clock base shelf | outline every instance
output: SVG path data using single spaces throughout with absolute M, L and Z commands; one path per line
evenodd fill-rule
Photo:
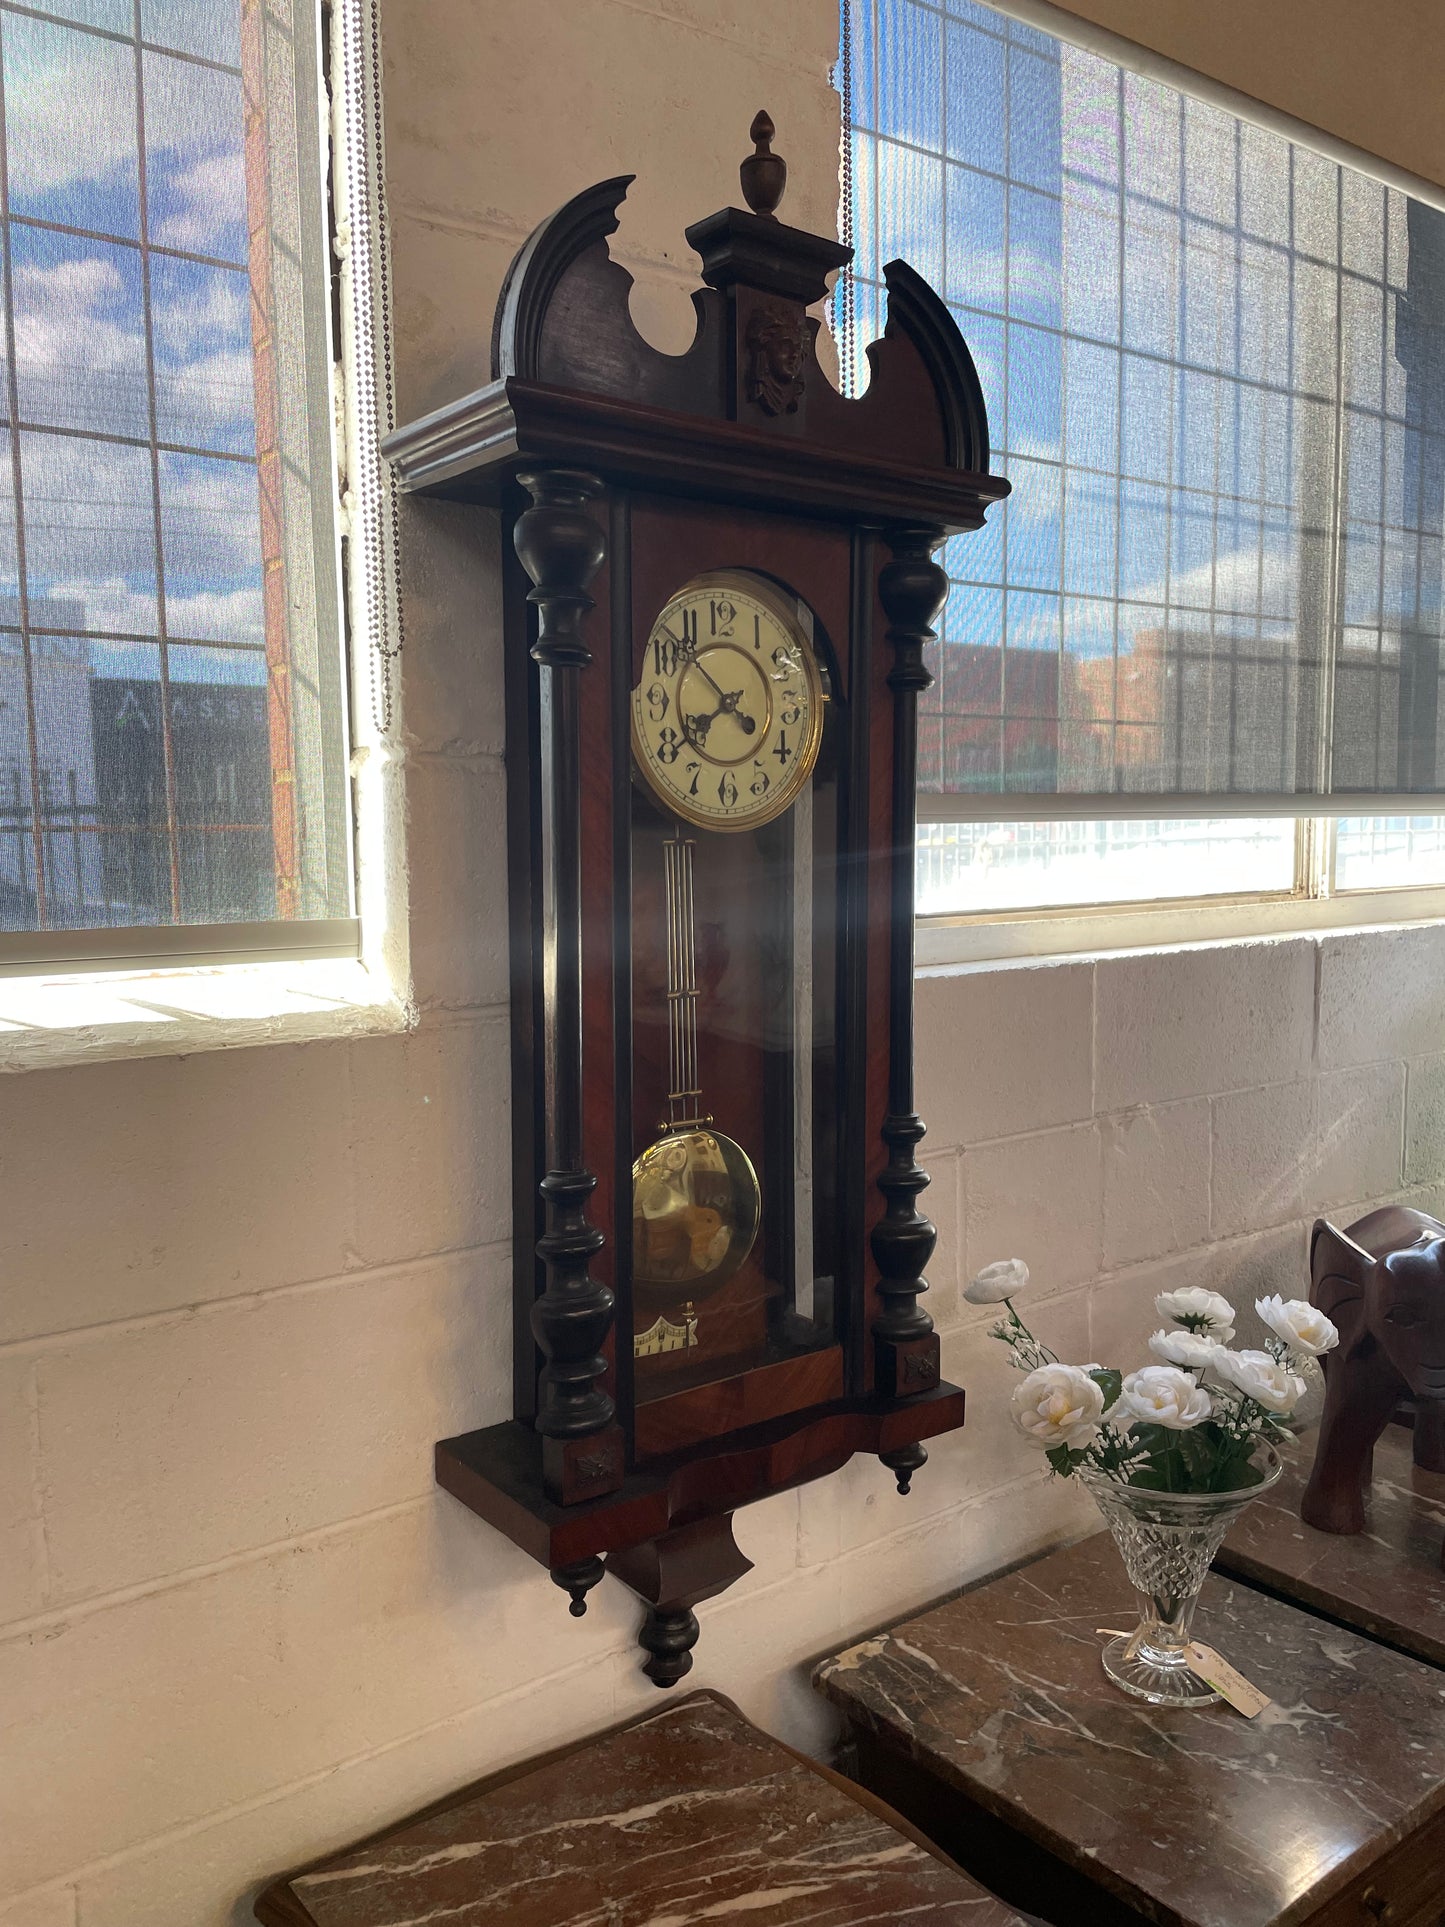
M 437 1483 L 555 1575 L 603 1558 L 649 1605 L 644 1634 L 655 1633 L 658 1610 L 683 1611 L 682 1594 L 691 1591 L 685 1610 L 740 1578 L 749 1564 L 731 1543 L 731 1513 L 754 1500 L 837 1470 L 858 1452 L 873 1453 L 891 1462 L 929 1439 L 961 1427 L 965 1415 L 963 1389 L 946 1383 L 909 1399 L 835 1402 L 734 1433 L 714 1448 L 695 1448 L 629 1473 L 618 1490 L 594 1500 L 564 1506 L 547 1498 L 543 1480 L 543 1441 L 531 1426 L 516 1419 L 437 1443 Z M 700 1562 L 706 1567 L 707 1590 L 697 1591 L 695 1577 L 660 1585 L 654 1575 Z M 660 1684 L 671 1684 L 682 1672 L 666 1668 Z M 573 1608 L 585 1602 L 585 1588 L 572 1592 Z

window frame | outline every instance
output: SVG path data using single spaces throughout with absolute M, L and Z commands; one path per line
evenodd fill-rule
M 349 768 L 355 920 L 361 938 L 336 954 L 267 956 L 276 925 L 261 926 L 254 949 L 181 955 L 79 956 L 54 965 L 0 962 L 0 1075 L 230 1048 L 401 1035 L 418 1021 L 411 990 L 410 897 L 402 775 L 402 688 L 390 686 L 402 638 L 395 498 L 379 444 L 393 424 L 388 235 L 381 111 L 380 0 L 316 0 L 321 12 L 323 96 L 316 165 L 328 171 L 333 210 L 332 401 L 342 570 L 343 676 L 349 702 Z M 210 926 L 235 938 L 241 926 Z M 207 926 L 177 932 L 206 936 Z
M 1445 814 L 1445 791 L 1301 797 L 1314 813 L 1296 815 L 1295 885 L 1288 891 L 1221 893 L 1198 897 L 919 915 L 915 929 L 919 967 L 999 963 L 1115 950 L 1243 940 L 1333 929 L 1445 920 L 1445 885 L 1334 887 L 1335 820 L 1342 816 Z M 1444 186 L 1046 0 L 982 0 L 985 8 L 1109 61 L 1135 75 L 1155 80 L 1445 213 Z M 1053 820 L 1074 816 L 1099 822 L 1119 816 L 1208 817 L 1281 813 L 1246 795 L 1048 796 L 1021 794 L 919 793 L 918 823 Z M 845 286 L 836 313 L 845 336 L 853 322 L 851 289 Z M 950 0 L 931 0 L 946 17 Z
M 1286 935 L 1315 931 L 1445 919 L 1445 884 L 1337 887 L 1334 878 L 1337 823 L 1340 817 L 1380 813 L 1345 806 L 1330 815 L 1295 816 L 1295 881 L 1290 891 L 1224 892 L 1199 896 L 919 915 L 915 926 L 918 965 L 983 963 Z M 1057 820 L 1058 813 L 1016 811 L 1011 820 Z M 1387 814 L 1437 814 L 1432 811 L 1402 811 L 1397 808 Z M 1139 814 L 1160 815 L 1157 806 Z

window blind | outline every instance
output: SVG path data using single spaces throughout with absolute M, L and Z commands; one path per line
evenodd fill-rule
M 31 7 L 0 0 L 0 294 L 8 352 L 0 368 L 0 962 L 199 952 L 354 952 L 330 390 L 329 269 L 323 191 L 316 6 L 266 7 L 258 0 L 60 0 Z
M 1169 797 L 1168 814 L 1303 810 L 1445 791 L 1445 733 L 1441 730 L 1442 526 L 1445 522 L 1445 213 L 1272 129 L 970 0 L 844 0 L 845 212 L 857 253 L 839 298 L 846 386 L 866 385 L 865 345 L 881 331 L 882 264 L 903 255 L 945 294 L 977 362 L 989 408 L 996 463 L 1014 487 L 984 531 L 949 542 L 944 558 L 952 582 L 921 713 L 920 782 L 924 815 L 996 814 L 1045 797 L 1049 814 L 1103 814 Z

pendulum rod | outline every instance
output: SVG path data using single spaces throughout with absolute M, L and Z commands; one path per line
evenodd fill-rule
M 676 1131 L 702 1124 L 698 1050 L 698 996 L 694 926 L 693 842 L 679 825 L 663 844 L 667 931 L 667 988 L 669 1031 L 669 1076 L 668 1115 L 663 1128 Z

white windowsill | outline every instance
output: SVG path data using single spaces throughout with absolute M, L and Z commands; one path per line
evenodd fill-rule
M 0 1073 L 144 1056 L 173 1055 L 206 1050 L 394 1033 L 408 1028 L 412 1015 L 384 978 L 354 959 L 312 958 L 292 961 L 77 974 L 49 971 L 0 977 Z
M 992 964 L 1267 938 L 1445 921 L 1445 889 L 1417 888 L 1405 890 L 1349 892 L 1326 898 L 1286 897 L 1242 897 L 1029 912 L 1003 911 L 988 915 L 920 918 L 916 933 L 917 968 Z

